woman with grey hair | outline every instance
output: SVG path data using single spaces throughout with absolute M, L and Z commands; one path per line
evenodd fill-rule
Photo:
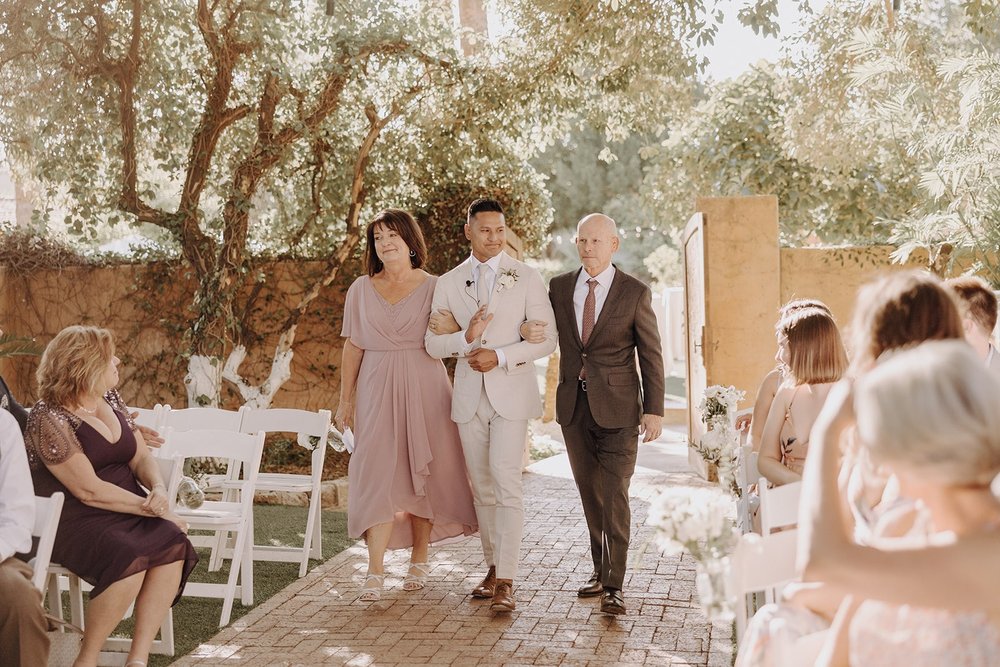
M 845 594 L 819 665 L 994 665 L 1000 655 L 1000 575 L 996 571 L 996 557 L 1000 550 L 1000 501 L 990 492 L 990 483 L 1000 470 L 1000 384 L 985 368 L 965 342 L 937 340 L 888 356 L 853 384 L 841 381 L 832 391 L 812 433 L 812 452 L 806 463 L 800 536 L 800 560 L 807 580 L 819 580 Z M 845 508 L 837 481 L 841 437 L 855 425 L 859 444 L 876 464 L 897 477 L 902 495 L 917 501 L 921 517 L 906 537 L 863 546 L 853 541 L 845 523 Z

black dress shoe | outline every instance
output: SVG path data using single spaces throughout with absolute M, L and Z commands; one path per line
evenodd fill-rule
M 621 591 L 613 589 L 606 589 L 603 593 L 601 603 L 601 612 L 606 614 L 617 615 L 621 615 L 626 613 L 626 609 L 623 596 Z
M 604 590 L 599 575 L 595 572 L 584 586 L 578 589 L 578 597 L 595 597 L 601 594 Z

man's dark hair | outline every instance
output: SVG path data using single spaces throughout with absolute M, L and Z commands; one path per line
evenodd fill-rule
M 483 212 L 495 212 L 505 214 L 502 205 L 496 200 L 489 198 L 480 198 L 475 200 L 469 205 L 467 215 L 467 220 L 471 220 L 476 214 Z

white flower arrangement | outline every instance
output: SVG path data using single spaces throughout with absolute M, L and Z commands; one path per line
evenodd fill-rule
M 703 422 L 711 429 L 723 423 L 734 424 L 737 406 L 739 402 L 745 398 L 745 392 L 737 389 L 732 385 L 724 387 L 720 385 L 713 385 L 706 388 L 702 399 L 698 407 Z
M 743 492 L 736 483 L 735 474 L 740 437 L 735 427 L 735 415 L 738 402 L 745 397 L 745 392 L 730 386 L 713 385 L 706 388 L 704 395 L 698 407 L 707 430 L 698 440 L 690 443 L 691 448 L 698 452 L 705 461 L 716 466 L 720 484 L 738 497 Z
M 732 518 L 733 504 L 731 497 L 714 488 L 675 487 L 664 490 L 650 507 L 647 522 L 656 528 L 655 540 L 664 553 L 671 554 L 687 551 L 698 563 L 697 585 L 700 605 L 710 620 L 717 621 L 731 620 L 733 615 L 732 603 L 726 593 L 725 581 L 729 565 L 728 556 L 738 543 L 739 533 Z
M 497 279 L 497 286 L 496 290 L 498 293 L 504 290 L 511 289 L 516 283 L 519 278 L 518 272 L 514 269 L 506 269 L 499 272 Z

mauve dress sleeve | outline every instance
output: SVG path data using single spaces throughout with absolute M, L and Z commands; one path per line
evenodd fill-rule
M 341 336 L 344 338 L 350 338 L 360 332 L 357 332 L 360 315 L 360 282 L 365 277 L 360 277 L 354 281 L 348 290 L 345 300 L 344 310 L 342 320 L 342 327 Z

